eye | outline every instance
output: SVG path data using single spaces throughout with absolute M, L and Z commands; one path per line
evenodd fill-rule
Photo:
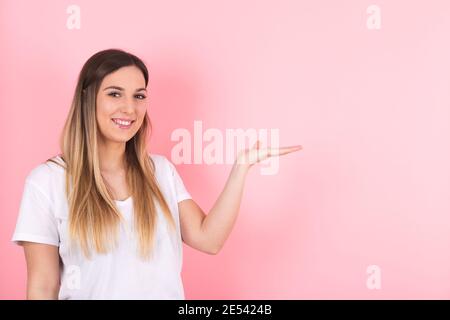
M 110 96 L 114 96 L 114 94 L 120 94 L 117 92 L 112 92 L 108 94 Z
M 137 99 L 142 100 L 146 99 L 146 96 L 144 95 L 139 95 L 141 94 L 134 96 L 136 97 L 140 97 Z M 107 95 L 111 96 L 116 97 L 115 94 L 120 94 L 117 92 L 112 92 Z

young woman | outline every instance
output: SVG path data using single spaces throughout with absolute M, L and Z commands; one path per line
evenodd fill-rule
M 272 149 L 259 147 L 259 140 L 252 148 L 239 152 L 224 189 L 207 216 L 191 197 L 173 164 L 164 156 L 147 152 L 147 132 L 152 128 L 147 111 L 147 97 L 148 71 L 143 62 L 134 55 L 118 49 L 108 49 L 94 54 L 84 65 L 80 73 L 73 100 L 60 141 L 62 153 L 35 167 L 26 177 L 19 215 L 12 241 L 23 246 L 27 265 L 27 299 L 185 299 L 181 276 L 182 258 L 182 242 L 205 253 L 216 254 L 222 247 L 232 228 L 238 212 L 247 171 L 252 165 L 269 157 L 300 150 L 301 146 Z

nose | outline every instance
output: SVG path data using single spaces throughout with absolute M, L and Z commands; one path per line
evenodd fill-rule
M 126 100 L 123 106 L 122 104 L 121 111 L 123 111 L 125 113 L 130 113 L 130 114 L 134 112 L 136 102 L 134 101 L 133 97 L 130 98 L 126 99 Z

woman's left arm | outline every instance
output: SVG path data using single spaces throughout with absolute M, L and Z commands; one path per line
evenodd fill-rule
M 183 241 L 192 247 L 211 254 L 215 254 L 219 252 L 229 235 L 232 229 L 238 214 L 244 187 L 246 175 L 251 166 L 258 162 L 262 161 L 269 157 L 282 155 L 303 149 L 299 146 L 275 148 L 260 148 L 258 140 L 253 148 L 241 151 L 235 161 L 229 176 L 223 190 L 210 211 L 207 216 L 193 200 L 183 201 L 179 203 L 180 216 Z

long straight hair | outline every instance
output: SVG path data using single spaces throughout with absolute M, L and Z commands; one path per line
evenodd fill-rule
M 60 140 L 61 155 L 66 178 L 65 190 L 69 209 L 69 237 L 72 244 L 78 244 L 87 258 L 91 257 L 92 248 L 98 253 L 106 253 L 117 247 L 117 239 L 120 223 L 124 221 L 114 201 L 112 190 L 100 172 L 97 140 L 99 133 L 96 118 L 96 97 L 102 81 L 105 76 L 125 66 L 135 66 L 141 70 L 144 76 L 146 88 L 148 83 L 148 71 L 143 61 L 134 55 L 119 49 L 108 49 L 96 53 L 86 61 L 79 75 L 71 106 Z M 155 165 L 146 148 L 146 140 L 148 132 L 152 127 L 147 111 L 139 131 L 126 144 L 125 152 L 126 168 L 126 181 L 130 195 L 133 199 L 134 215 L 134 228 L 138 243 L 138 254 L 143 260 L 152 257 L 158 216 L 156 206 L 160 207 L 172 230 L 175 231 L 175 222 L 155 176 Z M 58 164 L 54 159 L 46 159 Z

